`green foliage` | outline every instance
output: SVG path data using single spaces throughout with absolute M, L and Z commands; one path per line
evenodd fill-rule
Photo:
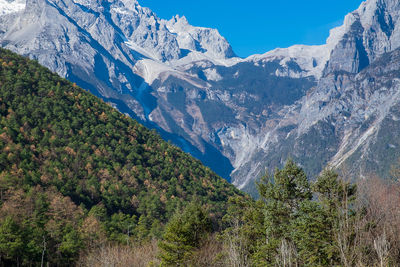
M 311 200 L 312 196 L 310 186 L 304 171 L 295 164 L 292 160 L 288 160 L 285 166 L 282 170 L 277 169 L 273 177 L 266 176 L 258 186 L 261 199 L 264 203 L 263 209 L 264 217 L 264 227 L 267 241 L 264 246 L 261 246 L 258 256 L 261 258 L 260 261 L 266 260 L 267 262 L 271 262 L 276 258 L 278 249 L 283 240 L 292 242 L 292 223 L 299 215 L 300 206 L 302 206 L 303 202 Z
M 354 202 L 356 195 L 357 189 L 356 185 L 351 184 L 343 181 L 339 178 L 337 173 L 330 169 L 326 169 L 317 179 L 313 186 L 313 191 L 317 194 L 319 201 L 324 208 L 331 213 L 336 213 L 341 206 L 344 201 Z
M 249 258 L 257 253 L 259 249 L 264 243 L 265 238 L 264 223 L 264 218 L 263 207 L 264 203 L 260 200 L 256 202 L 249 199 L 245 199 L 237 197 L 232 197 L 229 201 L 230 203 L 227 214 L 224 216 L 223 221 L 226 225 L 226 228 L 221 235 L 227 248 L 231 252 L 227 256 L 232 266 L 247 266 L 249 263 Z
M 260 198 L 257 202 L 251 202 L 240 199 L 231 199 L 232 206 L 228 208 L 228 214 L 224 217 L 224 221 L 230 224 L 223 234 L 230 250 L 236 251 L 232 255 L 237 258 L 235 264 L 257 266 L 333 266 L 343 264 L 343 257 L 340 252 L 354 246 L 354 230 L 350 229 L 356 215 L 351 205 L 355 199 L 356 187 L 341 180 L 336 173 L 331 170 L 324 171 L 314 184 L 310 184 L 303 170 L 290 159 L 282 170 L 276 169 L 273 177 L 266 175 L 258 185 Z
M 329 266 L 331 262 L 329 258 L 333 255 L 329 255 L 332 244 L 331 242 L 333 238 L 330 231 L 326 226 L 328 219 L 327 215 L 317 202 L 310 201 L 303 201 L 300 206 L 296 218 L 291 223 L 292 230 L 291 235 L 293 242 L 296 246 L 298 253 L 298 257 L 304 266 Z
M 182 212 L 178 209 L 173 217 L 168 223 L 162 240 L 159 244 L 161 251 L 162 266 L 186 266 L 185 262 L 190 259 L 190 258 L 195 248 L 200 248 L 201 242 L 212 229 L 211 221 L 207 214 L 199 204 L 191 203 Z
M 24 242 L 23 237 L 23 233 L 20 228 L 18 224 L 10 217 L 5 217 L 0 225 L 0 252 L 3 257 L 8 260 L 17 259 L 19 255 L 23 252 Z
M 266 203 L 266 222 L 273 224 L 274 219 L 283 222 L 289 222 L 293 215 L 298 209 L 302 201 L 310 200 L 312 196 L 309 183 L 303 170 L 296 165 L 292 160 L 289 160 L 282 170 L 277 169 L 275 172 L 274 177 L 264 177 L 263 181 L 259 185 L 260 198 Z M 270 236 L 281 235 L 287 231 L 287 223 L 282 225 L 277 229 L 271 229 Z
M 159 135 L 120 113 L 97 98 L 73 84 L 42 67 L 38 63 L 16 55 L 0 48 L 0 223 L 2 227 L 0 248 L 11 246 L 10 250 L 0 250 L 0 258 L 26 264 L 39 264 L 44 250 L 44 261 L 56 265 L 73 263 L 82 249 L 89 249 L 99 243 L 107 241 L 130 243 L 161 236 L 165 225 L 172 216 L 176 207 L 190 202 L 194 196 L 210 207 L 209 211 L 218 221 L 225 213 L 229 196 L 242 195 L 234 187 L 187 154 L 162 140 Z M 24 259 L 15 256 L 24 254 Z
M 354 246 L 355 229 L 353 227 L 359 214 L 357 214 L 353 205 L 356 199 L 357 188 L 356 185 L 344 181 L 340 179 L 337 173 L 330 169 L 325 169 L 313 185 L 313 189 L 318 199 L 319 208 L 320 208 L 325 217 L 323 228 L 326 233 L 325 239 L 321 239 L 327 244 L 324 247 L 325 259 L 332 264 L 341 264 L 339 255 L 341 249 L 343 252 L 346 248 Z

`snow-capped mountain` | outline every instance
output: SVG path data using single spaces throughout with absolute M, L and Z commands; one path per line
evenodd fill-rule
M 372 171 L 385 175 L 384 170 L 400 156 L 396 149 L 400 143 L 400 139 L 392 129 L 397 123 L 398 96 L 397 73 L 400 69 L 396 61 L 400 44 L 400 3 L 396 0 L 367 0 L 355 11 L 346 16 L 343 25 L 332 30 L 326 44 L 319 46 L 297 46 L 276 49 L 261 55 L 254 55 L 244 59 L 237 57 L 227 40 L 215 29 L 191 26 L 185 17 L 174 16 L 170 21 L 161 19 L 149 9 L 141 6 L 136 0 L 44 0 L 10 1 L 0 0 L 0 45 L 23 55 L 28 55 L 54 71 L 96 94 L 123 112 L 158 130 L 163 135 L 200 159 L 222 176 L 229 178 L 239 188 L 251 190 L 252 183 L 265 169 L 279 166 L 290 156 L 299 162 L 310 174 L 315 175 L 327 164 L 350 169 L 354 175 L 365 175 Z

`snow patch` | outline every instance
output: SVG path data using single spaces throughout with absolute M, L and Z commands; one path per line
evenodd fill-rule
M 136 64 L 134 68 L 135 73 L 136 73 L 143 78 L 148 85 L 150 85 L 159 77 L 161 73 L 171 71 L 175 71 L 172 68 L 162 63 L 149 59 L 142 59 L 144 60 L 139 60 Z
M 126 40 L 125 43 L 129 48 L 137 52 L 146 57 L 150 58 L 154 60 L 157 60 L 157 56 L 153 53 L 149 51 L 142 47 L 141 47 L 132 41 L 130 40 Z
M 19 12 L 25 9 L 26 5 L 26 1 L 24 0 L 16 0 L 11 2 L 4 0 L 0 0 L 0 16 L 8 14 L 13 13 Z
M 313 46 L 299 45 L 295 45 L 288 48 L 278 48 L 261 55 L 253 55 L 245 59 L 248 62 L 254 62 L 255 65 L 259 65 L 260 62 L 267 63 L 265 62 L 279 61 L 279 64 L 288 72 L 279 71 L 276 76 L 286 76 L 299 78 L 300 77 L 315 76 L 316 78 L 320 78 L 325 67 L 326 62 L 329 60 L 331 49 L 329 45 Z M 301 72 L 289 70 L 287 63 L 291 61 L 295 62 L 301 68 Z
M 176 60 L 172 60 L 167 63 L 176 67 L 180 66 L 184 66 L 190 64 L 196 63 L 200 63 L 200 61 L 208 61 L 216 65 L 228 67 L 230 67 L 244 61 L 242 59 L 237 57 L 231 58 L 217 58 L 210 56 L 210 54 L 200 52 L 196 51 L 192 51 L 186 56 L 180 59 Z
M 222 76 L 219 74 L 215 68 L 208 68 L 210 69 L 206 69 L 203 71 L 208 81 L 209 80 L 214 81 L 218 81 L 222 80 Z
M 160 79 L 162 83 L 171 75 L 187 82 L 199 88 L 208 88 L 210 85 L 207 83 L 199 83 L 202 81 L 196 78 L 178 70 L 173 68 L 174 67 L 149 59 L 144 59 L 138 61 L 135 65 L 134 72 L 144 79 L 147 84 L 150 85 L 157 79 Z

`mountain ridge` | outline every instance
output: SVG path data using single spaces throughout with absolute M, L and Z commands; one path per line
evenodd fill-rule
M 47 13 L 41 12 L 41 24 L 55 23 L 56 27 L 69 30 L 60 36 L 56 30 L 53 36 L 46 31 L 38 35 L 25 35 L 19 17 L 22 11 L 0 16 L 0 45 L 22 54 L 30 56 L 62 75 L 100 96 L 115 107 L 150 126 L 159 130 L 164 137 L 171 140 L 201 160 L 240 188 L 247 188 L 266 168 L 270 169 L 283 164 L 287 157 L 293 157 L 304 166 L 310 176 L 315 176 L 328 162 L 341 167 L 349 154 L 348 148 L 363 140 L 363 133 L 357 134 L 356 126 L 362 117 L 354 113 L 353 104 L 343 98 L 344 104 L 334 99 L 343 93 L 340 88 L 344 85 L 352 83 L 350 76 L 361 72 L 386 53 L 396 50 L 400 45 L 399 2 L 391 0 L 369 0 L 362 2 L 359 8 L 345 17 L 343 25 L 333 29 L 325 45 L 317 46 L 298 45 L 274 50 L 262 55 L 254 55 L 244 59 L 236 57 L 231 46 L 216 30 L 191 26 L 185 17 L 175 17 L 168 21 L 160 19 L 149 9 L 141 7 L 137 1 L 89 2 L 87 1 L 41 2 L 46 5 Z M 318 159 L 312 162 L 307 146 L 312 146 L 311 135 L 322 148 L 314 147 Z M 334 121 L 343 121 L 343 116 L 354 117 L 354 128 L 349 124 L 344 128 Z M 52 52 L 48 55 L 35 48 L 38 44 L 47 45 Z M 366 100 L 362 113 L 368 113 Z M 54 17 L 65 19 L 54 22 Z M 22 42 L 16 36 L 26 37 Z

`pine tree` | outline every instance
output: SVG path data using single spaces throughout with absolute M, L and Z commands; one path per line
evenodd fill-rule
M 357 188 L 356 185 L 346 182 L 339 178 L 338 174 L 330 169 L 325 169 L 313 185 L 313 191 L 317 194 L 318 200 L 323 210 L 326 215 L 326 219 L 324 223 L 325 231 L 328 232 L 330 244 L 324 247 L 331 264 L 341 264 L 347 266 L 351 266 L 353 257 L 355 224 L 357 219 L 357 214 L 352 206 L 356 199 Z
M 281 249 L 284 244 L 288 244 L 292 251 L 291 254 L 297 254 L 293 245 L 292 230 L 292 222 L 298 215 L 299 209 L 304 201 L 311 201 L 312 193 L 306 175 L 302 169 L 295 164 L 292 160 L 288 160 L 284 168 L 280 170 L 276 170 L 273 177 L 265 176 L 258 185 L 261 198 L 264 202 L 264 215 L 265 239 L 266 241 L 255 255 L 255 262 L 260 265 L 274 265 L 277 259 L 281 253 Z
M 301 266 L 331 266 L 331 259 L 333 255 L 331 255 L 332 237 L 328 228 L 327 227 L 327 223 L 329 219 L 328 215 L 318 203 L 314 201 L 303 201 L 301 204 L 297 213 L 296 217 L 291 223 L 291 229 L 292 227 L 291 235 L 293 242 L 296 246 L 298 260 L 301 264 Z
M 24 246 L 24 241 L 22 235 L 23 235 L 22 231 L 17 223 L 10 217 L 6 217 L 0 224 L 0 259 L 2 258 L 8 260 L 16 260 L 18 263 L 20 259 L 17 258 L 23 254 Z
M 161 251 L 160 257 L 162 260 L 162 265 L 167 266 L 185 266 L 185 262 L 190 258 L 195 249 L 201 247 L 201 242 L 211 230 L 212 227 L 210 219 L 206 213 L 199 204 L 192 202 L 187 206 L 183 212 L 177 211 L 166 227 L 163 239 L 159 244 Z

